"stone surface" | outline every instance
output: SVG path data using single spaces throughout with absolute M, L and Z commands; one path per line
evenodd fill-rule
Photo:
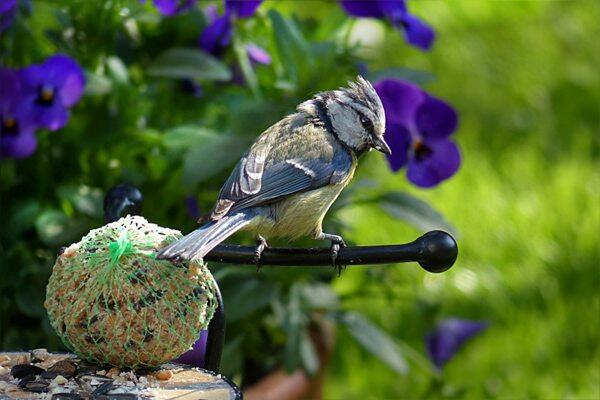
M 44 379 L 39 375 L 35 377 L 28 376 L 22 380 L 14 378 L 9 374 L 0 375 L 0 399 L 56 399 L 93 398 L 92 393 L 96 392 L 98 398 L 112 394 L 117 398 L 200 400 L 237 400 L 242 398 L 241 392 L 233 383 L 223 376 L 204 370 L 171 363 L 162 364 L 159 370 L 141 372 L 110 370 L 106 373 L 102 368 L 84 363 L 73 354 L 56 354 L 50 353 L 43 362 L 36 363 L 34 358 L 30 359 L 33 365 L 48 371 L 58 363 L 65 364 L 64 360 L 74 364 L 76 371 L 75 376 L 69 379 L 60 375 L 52 379 Z M 7 371 L 18 364 L 22 364 L 24 353 L 0 353 L 0 357 L 4 360 Z

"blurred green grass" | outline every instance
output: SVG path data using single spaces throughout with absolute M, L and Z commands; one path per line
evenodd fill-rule
M 344 305 L 365 313 L 395 337 L 423 352 L 423 334 L 441 317 L 456 316 L 491 321 L 490 329 L 465 347 L 446 367 L 439 381 L 416 365 L 407 376 L 399 376 L 360 349 L 341 331 L 329 373 L 325 398 L 600 398 L 600 353 L 598 342 L 600 323 L 599 271 L 600 185 L 599 141 L 600 129 L 600 50 L 597 39 L 600 5 L 590 1 L 556 2 L 482 2 L 464 1 L 411 3 L 437 29 L 439 39 L 430 55 L 408 49 L 401 54 L 384 50 L 398 47 L 399 38 L 386 36 L 382 54 L 398 58 L 397 64 L 434 71 L 438 80 L 428 87 L 436 94 L 448 99 L 461 111 L 461 126 L 458 137 L 465 160 L 459 175 L 432 191 L 410 191 L 430 201 L 457 228 L 460 254 L 455 268 L 441 275 L 429 275 L 411 266 L 394 266 L 389 274 L 350 268 L 335 284 L 339 294 L 355 293 Z M 339 215 L 350 227 L 351 239 L 360 244 L 400 242 L 414 238 L 419 233 L 372 208 L 359 206 L 343 210 Z M 405 178 L 388 174 L 382 160 L 370 155 L 366 168 L 382 177 L 391 189 Z M 364 296 L 354 295 L 362 289 Z

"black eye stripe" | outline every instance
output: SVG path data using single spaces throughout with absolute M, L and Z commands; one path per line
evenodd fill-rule
M 374 125 L 372 121 L 365 115 L 359 111 L 357 111 L 358 115 L 359 115 L 360 121 L 363 126 L 370 134 L 374 134 Z

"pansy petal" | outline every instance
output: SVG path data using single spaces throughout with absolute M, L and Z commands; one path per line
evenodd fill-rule
M 0 34 L 11 26 L 16 15 L 18 3 L 17 0 L 2 0 L 0 3 Z
M 79 101 L 83 93 L 85 82 L 84 72 L 78 63 L 70 57 L 63 55 L 55 55 L 46 60 L 42 65 L 42 68 L 45 72 L 47 82 L 52 85 L 58 88 L 58 91 L 62 104 L 67 107 L 71 107 Z
M 0 68 L 0 88 L 3 88 L 0 92 L 0 125 L 0 137 L 18 135 L 22 132 L 27 133 L 32 133 L 35 129 L 36 125 L 35 120 L 35 115 L 29 106 L 32 102 L 22 95 L 21 80 L 17 71 L 6 68 Z M 5 124 L 9 122 L 12 119 L 10 132 L 6 132 Z
M 39 73 L 42 74 L 41 78 L 58 86 L 63 84 L 64 80 L 74 73 L 81 72 L 81 69 L 75 60 L 65 55 L 57 54 L 46 59 L 39 67 Z
M 58 93 L 51 102 L 40 102 L 38 98 L 38 87 L 43 85 L 51 84 L 42 73 L 40 76 L 38 66 L 31 66 L 21 71 L 21 80 L 23 84 L 22 98 L 19 104 L 20 112 L 28 118 L 33 120 L 37 126 L 53 130 L 59 129 L 66 124 L 69 115 L 68 110 L 62 101 L 60 94 L 61 88 L 57 87 Z M 37 82 L 38 86 L 34 87 Z
M 199 339 L 193 344 L 192 349 L 180 356 L 174 361 L 195 367 L 204 368 L 206 348 L 206 344 L 208 335 L 208 330 L 202 330 L 200 334 Z
M 8 110 L 9 106 L 13 104 L 18 101 L 21 96 L 21 89 L 20 80 L 17 71 L 7 68 L 0 68 L 0 86 L 2 89 L 0 92 L 0 116 L 4 110 Z
M 486 322 L 465 320 L 463 319 L 454 318 L 443 321 L 437 325 L 436 329 L 426 335 L 425 341 L 427 352 L 434 365 L 440 368 L 451 359 L 456 353 L 467 341 L 487 328 L 489 324 Z
M 232 36 L 232 24 L 229 15 L 223 15 L 218 17 L 202 31 L 199 41 L 200 47 L 206 52 L 217 56 L 222 50 L 225 47 L 229 44 Z
M 378 0 L 380 10 L 381 10 L 386 17 L 393 21 L 402 17 L 406 15 L 407 11 L 406 2 L 403 0 Z
M 393 24 L 402 29 L 403 29 L 406 41 L 410 43 L 410 44 L 423 50 L 427 50 L 431 48 L 435 38 L 435 31 L 427 24 L 418 18 L 407 13 L 403 18 L 394 20 Z
M 37 139 L 32 128 L 25 130 L 21 130 L 18 135 L 4 135 L 0 136 L 0 158 L 25 158 L 34 153 L 37 146 Z
M 271 63 L 271 57 L 266 50 L 254 44 L 248 44 L 246 47 L 247 54 L 251 62 L 261 64 L 267 65 Z
M 82 96 L 84 91 L 85 83 L 85 77 L 82 71 L 81 73 L 73 74 L 68 77 L 65 81 L 59 92 L 63 105 L 67 107 L 71 107 L 78 103 Z
M 204 9 L 204 13 L 209 23 L 212 24 L 219 16 L 218 8 L 214 5 L 209 5 Z
M 416 113 L 416 126 L 419 134 L 426 138 L 443 138 L 449 136 L 456 130 L 458 123 L 458 116 L 456 112 L 450 105 L 443 101 L 432 96 L 428 96 L 424 103 L 420 106 Z
M 415 116 L 417 108 L 426 100 L 426 94 L 418 86 L 409 82 L 396 79 L 390 78 L 381 80 L 375 83 L 374 87 L 381 100 L 385 110 L 386 120 L 395 123 L 400 123 L 412 130 L 415 125 Z
M 17 7 L 18 1 L 19 0 L 3 0 L 1 1 L 0 2 L 0 14 L 4 14 L 9 12 L 12 10 Z
M 232 13 L 240 18 L 247 18 L 253 16 L 256 10 L 262 2 L 262 0 L 225 0 L 225 8 L 227 13 Z
M 29 95 L 34 96 L 37 94 L 37 90 L 39 86 L 44 84 L 45 76 L 43 68 L 39 65 L 35 64 L 32 64 L 18 71 L 23 92 L 24 95 Z
M 388 120 L 386 127 L 385 139 L 393 153 L 391 155 L 387 155 L 387 159 L 391 169 L 396 172 L 402 168 L 406 164 L 408 157 L 408 152 L 411 139 L 408 130 L 400 124 L 394 123 L 390 123 Z
M 155 0 L 153 1 L 154 5 L 160 13 L 166 16 L 170 16 L 175 14 L 177 9 L 177 5 L 178 1 L 176 0 Z
M 160 13 L 166 16 L 172 16 L 178 14 L 184 13 L 190 9 L 195 5 L 197 0 L 154 0 L 154 4 Z
M 384 18 L 386 13 L 380 8 L 379 1 L 373 0 L 340 0 L 341 5 L 347 14 L 358 17 Z
M 46 106 L 35 106 L 33 110 L 35 114 L 35 120 L 39 126 L 54 131 L 60 129 L 65 126 L 69 118 L 69 112 L 67 108 L 63 106 L 60 102 L 56 101 L 52 105 Z
M 426 188 L 432 187 L 449 178 L 456 173 L 460 166 L 461 160 L 460 153 L 457 146 L 453 141 L 443 140 L 425 142 L 426 150 L 418 154 L 412 154 L 409 160 L 407 170 L 407 177 L 409 181 L 418 186 Z

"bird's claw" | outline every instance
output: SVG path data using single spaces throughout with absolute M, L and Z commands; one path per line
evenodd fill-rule
M 257 243 L 254 254 L 254 262 L 256 266 L 257 270 L 257 272 L 259 272 L 261 267 L 261 260 L 262 254 L 267 247 L 268 247 L 268 243 L 267 242 L 262 236 L 258 236 Z
M 338 263 L 337 260 L 341 247 L 346 247 L 346 244 L 344 240 L 340 237 L 339 239 L 333 240 L 332 239 L 331 246 L 331 254 L 332 264 L 335 269 L 337 269 L 338 274 L 338 278 L 341 274 L 342 270 L 346 268 L 346 266 Z

